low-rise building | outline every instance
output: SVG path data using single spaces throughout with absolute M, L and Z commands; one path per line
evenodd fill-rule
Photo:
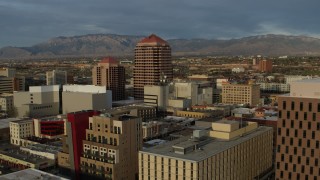
M 23 170 L 22 169 L 32 168 L 39 169 L 45 169 L 50 167 L 54 167 L 56 162 L 55 160 L 46 158 L 42 156 L 31 154 L 29 153 L 13 147 L 8 146 L 5 148 L 1 147 L 0 154 L 0 163 L 5 166 L 11 168 Z
M 252 179 L 261 178 L 272 169 L 272 157 L 273 153 L 272 138 L 273 140 L 272 128 L 268 127 L 258 127 L 257 123 L 240 123 L 236 121 L 228 121 L 223 121 L 212 123 L 212 127 L 210 131 L 204 130 L 195 130 L 192 135 L 188 135 L 169 142 L 145 149 L 139 152 L 139 179 L 170 179 L 174 180 L 183 179 Z
M 58 146 L 49 145 L 45 144 L 34 144 L 24 147 L 20 147 L 20 150 L 27 152 L 31 154 L 40 156 L 57 161 L 58 159 L 58 154 L 62 149 L 62 147 Z
M 33 120 L 31 119 L 22 119 L 24 120 L 13 121 L 9 123 L 10 129 L 10 143 L 15 145 L 22 146 L 27 146 L 28 144 L 25 138 L 34 136 L 34 129 Z
M 66 117 L 65 116 L 57 115 L 59 116 L 54 116 L 41 118 L 33 119 L 34 125 L 34 129 L 35 133 L 34 134 L 36 137 L 43 138 L 53 139 L 60 138 L 65 134 L 66 121 Z
M 174 115 L 182 117 L 187 117 L 199 119 L 209 117 L 223 117 L 223 112 L 219 110 L 191 110 L 187 111 L 176 111 L 176 114 Z
M 42 179 L 59 180 L 68 180 L 68 179 L 55 175 L 39 170 L 31 168 L 27 169 L 26 169 L 11 173 L 0 176 L 1 179 L 8 180 L 15 180 L 23 178 L 24 179 L 30 179 L 28 180 L 35 179 Z

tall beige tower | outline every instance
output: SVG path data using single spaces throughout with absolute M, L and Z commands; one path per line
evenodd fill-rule
M 137 99 L 143 99 L 144 95 L 144 85 L 156 85 L 160 83 L 161 75 L 165 76 L 168 81 L 171 81 L 173 77 L 173 71 L 171 57 L 171 49 L 168 43 L 156 35 L 153 34 L 141 40 L 136 46 L 135 51 L 135 65 L 133 73 L 134 83 L 134 97 Z
M 142 133 L 141 118 L 125 115 L 112 117 L 108 114 L 102 114 L 99 116 L 94 116 L 89 118 L 89 126 L 86 130 L 86 138 L 83 142 L 83 155 L 80 159 L 80 163 L 81 171 L 84 175 L 89 174 L 96 178 L 109 179 L 124 179 L 133 180 L 138 178 L 138 153 L 142 148 Z
M 93 85 L 104 86 L 106 86 L 106 89 L 112 91 L 112 99 L 113 101 L 124 100 L 125 98 L 125 68 L 122 66 L 120 66 L 118 61 L 113 58 L 109 57 L 105 58 L 93 68 L 92 73 Z

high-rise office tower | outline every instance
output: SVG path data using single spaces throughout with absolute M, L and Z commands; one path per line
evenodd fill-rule
M 122 66 L 120 66 L 118 61 L 113 58 L 109 57 L 105 58 L 101 61 L 95 66 L 94 67 L 92 71 L 92 80 L 94 85 L 102 86 L 106 86 L 106 89 L 112 91 L 112 99 L 113 101 L 124 100 L 125 98 L 125 68 Z
M 171 49 L 168 43 L 156 35 L 153 34 L 141 40 L 136 46 L 135 51 L 135 64 L 133 73 L 134 83 L 134 97 L 137 99 L 144 99 L 144 85 L 157 85 L 160 81 L 163 76 L 168 82 L 172 81 L 173 77 L 173 73 L 171 57 Z
M 277 126 L 277 143 L 276 166 L 276 179 L 315 179 L 319 179 L 320 175 L 319 163 L 320 159 L 320 151 L 319 147 L 320 141 L 320 94 L 320 79 L 310 79 L 292 82 L 291 85 L 290 95 L 279 96 L 278 99 L 279 116 Z
M 142 131 L 141 118 L 135 117 L 136 116 L 123 115 L 112 117 L 107 117 L 111 114 L 102 114 L 99 116 L 94 116 L 89 119 L 89 125 L 86 131 L 86 138 L 83 142 L 83 154 L 80 159 L 81 173 L 91 175 L 105 179 L 137 179 L 138 175 L 138 151 L 142 149 Z
M 46 79 L 47 85 L 60 85 L 67 84 L 67 73 L 66 71 L 62 71 L 55 70 L 51 71 L 47 71 L 46 74 Z

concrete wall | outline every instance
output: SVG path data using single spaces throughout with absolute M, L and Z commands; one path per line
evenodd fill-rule
M 95 110 L 108 109 L 112 107 L 112 96 L 110 91 L 107 91 L 107 93 L 94 94 L 90 93 L 76 92 L 63 92 L 62 95 L 62 102 L 63 112 L 64 114 L 72 112 L 80 111 L 85 110 Z

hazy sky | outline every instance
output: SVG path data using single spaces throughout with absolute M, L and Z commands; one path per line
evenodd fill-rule
M 254 35 L 269 34 L 304 35 L 320 37 L 320 9 L 320 0 L 0 0 L 0 47 L 9 46 L 30 46 L 56 36 L 67 36 L 102 33 L 108 33 L 128 35 L 147 35 L 151 33 L 155 33 L 166 39 L 173 38 L 187 38 L 228 39 Z

